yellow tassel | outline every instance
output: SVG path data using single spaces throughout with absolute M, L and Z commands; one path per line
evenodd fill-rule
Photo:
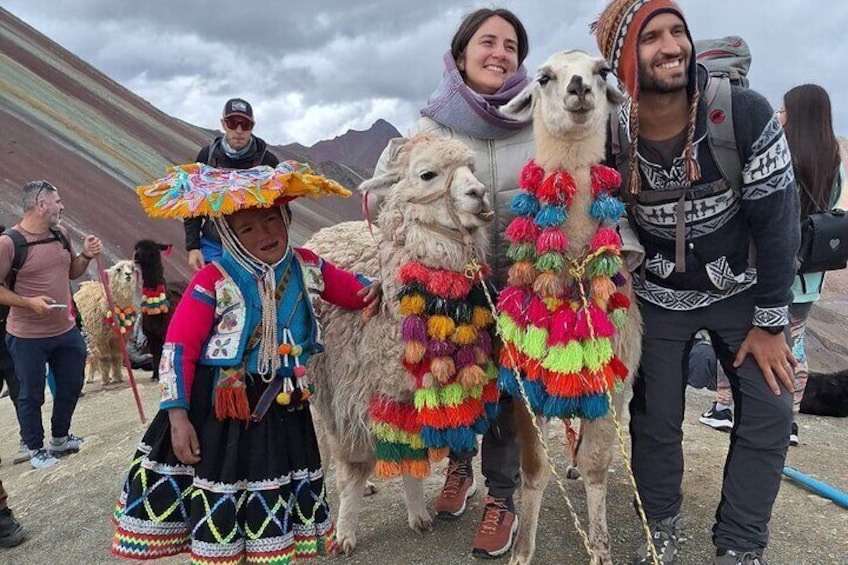
M 439 315 L 433 315 L 428 320 L 428 335 L 432 338 L 443 341 L 453 334 L 456 328 L 454 321 L 450 317 Z
M 479 306 L 474 306 L 473 311 L 471 325 L 478 329 L 483 329 L 493 324 L 494 320 L 491 311 L 487 308 Z
M 563 300 L 555 297 L 544 297 L 542 300 L 549 312 L 554 312 L 563 304 Z
M 470 325 L 463 324 L 458 326 L 453 334 L 452 341 L 459 345 L 470 345 L 476 343 L 478 337 L 476 328 Z
M 401 297 L 400 306 L 400 314 L 404 316 L 415 315 L 419 315 L 423 313 L 425 308 L 425 299 L 420 295 L 409 295 Z

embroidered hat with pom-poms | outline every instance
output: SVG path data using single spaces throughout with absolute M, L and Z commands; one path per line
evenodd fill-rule
M 639 109 L 639 77 L 638 40 L 647 23 L 659 14 L 672 13 L 683 21 L 690 45 L 694 45 L 682 11 L 676 3 L 670 0 L 612 0 L 592 25 L 590 29 L 596 38 L 599 49 L 631 97 L 629 127 L 629 135 L 631 140 L 629 160 L 630 172 L 630 193 L 639 192 L 640 180 L 638 165 Z M 693 182 L 700 178 L 700 169 L 694 154 L 694 135 L 699 95 L 697 87 L 697 64 L 693 48 L 689 58 L 687 71 L 688 79 L 687 90 L 690 102 L 689 117 L 684 155 L 686 160 L 688 181 Z

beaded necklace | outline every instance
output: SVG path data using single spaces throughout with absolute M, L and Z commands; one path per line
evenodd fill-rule
M 630 300 L 616 289 L 626 283 L 621 274 L 621 240 L 615 227 L 625 208 L 612 193 L 621 182 L 618 172 L 605 166 L 593 166 L 590 173 L 593 201 L 587 212 L 599 224 L 588 247 L 583 250 L 570 250 L 567 236 L 563 231 L 577 187 L 569 172 L 558 170 L 548 175 L 531 159 L 522 170 L 519 183 L 522 190 L 511 203 L 515 217 L 506 230 L 510 245 L 506 255 L 513 263 L 509 271 L 508 287 L 501 292 L 498 303 L 498 323 L 504 343 L 500 356 L 499 387 L 514 394 L 520 393 L 514 370 L 520 370 L 531 407 L 545 417 L 578 417 L 589 420 L 605 416 L 609 409 L 607 393 L 625 379 L 629 371 L 612 352 L 612 338 L 626 320 Z

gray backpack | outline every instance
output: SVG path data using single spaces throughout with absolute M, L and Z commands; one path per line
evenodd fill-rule
M 697 62 L 707 68 L 711 76 L 727 77 L 733 85 L 747 88 L 749 85 L 747 77 L 752 59 L 750 49 L 745 40 L 738 36 L 729 36 L 717 39 L 698 40 L 693 43 Z

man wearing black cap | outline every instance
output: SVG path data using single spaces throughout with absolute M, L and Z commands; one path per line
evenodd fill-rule
M 202 148 L 195 161 L 219 168 L 246 169 L 261 165 L 275 167 L 279 162 L 278 158 L 268 150 L 266 142 L 252 134 L 255 123 L 252 106 L 244 99 L 234 98 L 227 101 L 224 107 L 221 123 L 225 135 L 217 138 L 209 145 Z M 213 224 L 202 217 L 184 220 L 186 249 L 189 254 L 189 265 L 196 271 L 203 267 L 206 262 L 219 258 L 222 251 L 220 238 Z

